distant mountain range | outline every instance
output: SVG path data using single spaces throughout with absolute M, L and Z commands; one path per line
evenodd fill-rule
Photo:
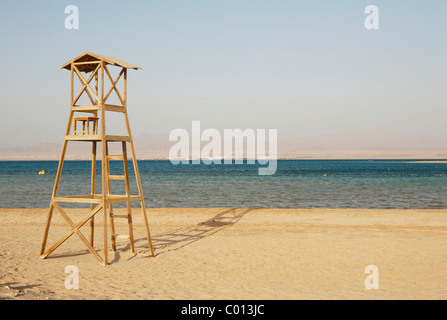
M 447 139 L 429 137 L 416 134 L 412 135 L 404 134 L 386 129 L 372 128 L 370 129 L 354 130 L 332 134 L 325 134 L 297 137 L 278 137 L 278 159 L 284 159 L 447 159 Z M 0 160 L 58 160 L 60 155 L 62 143 L 45 143 L 30 146 L 5 149 L 0 149 Z M 169 150 L 176 143 L 168 141 L 168 134 L 141 134 L 134 137 L 137 159 L 168 159 Z M 91 158 L 91 145 L 80 142 L 69 142 L 66 156 L 66 160 L 87 160 Z M 111 144 L 110 153 L 119 152 L 119 150 L 114 151 L 113 147 L 119 147 L 119 144 Z

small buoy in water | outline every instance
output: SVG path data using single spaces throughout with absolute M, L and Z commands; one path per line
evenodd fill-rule
M 442 175 L 443 174 L 438 175 L 441 177 Z
M 43 170 L 41 171 L 39 171 L 39 175 L 44 175 L 45 173 L 45 171 Z
M 326 174 L 323 175 L 326 176 Z

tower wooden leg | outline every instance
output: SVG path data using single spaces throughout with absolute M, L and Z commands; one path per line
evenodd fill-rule
M 45 229 L 43 241 L 42 240 L 40 255 L 43 255 L 45 251 L 47 241 L 48 237 L 49 230 L 53 212 L 54 206 L 51 204 L 50 206 Z
M 111 235 L 112 248 L 114 252 L 116 250 L 115 227 L 113 213 L 114 215 L 113 209 L 113 205 L 111 202 L 109 205 L 110 229 Z M 108 146 L 108 142 L 106 140 L 105 145 L 106 153 L 106 157 L 105 162 L 107 175 L 106 179 L 107 189 L 107 194 L 110 195 L 111 193 L 111 182 L 109 178 L 110 174 L 110 166 L 109 159 L 107 158 L 109 154 Z
M 104 265 L 107 265 L 108 263 L 108 241 L 107 236 L 108 238 L 107 231 L 107 218 L 108 214 L 107 205 L 106 201 L 104 201 L 103 216 L 103 229 L 104 245 L 103 243 L 104 251 Z
M 128 117 L 127 112 L 124 112 L 124 116 L 126 128 L 128 135 L 130 139 L 129 143 L 131 154 L 135 175 L 138 191 L 140 198 L 141 198 L 140 203 L 144 219 L 147 237 L 149 248 L 151 252 L 151 256 L 154 257 L 154 253 L 149 227 L 144 200 L 143 192 L 136 157 L 133 141 L 131 133 L 129 121 Z M 125 88 L 126 86 L 126 77 L 127 75 L 125 71 Z
M 127 142 L 123 141 L 122 144 L 123 163 L 125 179 L 125 184 L 126 196 L 130 196 L 130 189 L 128 172 L 127 151 Z M 127 213 L 129 232 L 129 238 L 131 250 L 132 253 L 135 253 L 135 251 L 133 229 L 131 206 L 131 202 L 127 200 Z
M 115 228 L 113 214 L 113 209 L 112 204 L 110 204 L 109 211 L 110 222 L 110 226 L 111 238 L 113 252 L 117 250 L 116 245 L 115 233 Z
M 151 256 L 154 257 L 154 251 L 151 238 L 149 227 L 144 201 L 143 199 L 141 202 L 140 200 L 143 215 L 144 219 L 147 236 L 148 244 L 151 252 Z
M 147 237 L 149 248 L 151 252 L 151 256 L 154 257 L 154 252 L 150 233 L 148 220 L 147 217 L 144 199 L 140 177 L 139 173 L 138 168 L 137 162 L 135 157 L 135 153 L 132 140 L 129 143 L 131 150 L 132 157 L 135 174 L 139 195 L 141 198 L 140 202 L 141 208 L 143 215 L 145 226 Z
M 102 185 L 102 193 L 103 215 L 103 236 L 104 258 L 104 265 L 108 265 L 108 250 L 107 219 L 108 213 L 107 190 L 108 179 L 107 172 L 107 142 L 105 136 L 105 110 L 102 104 L 101 113 L 101 136 L 102 134 L 101 143 L 102 155 L 101 159 Z M 104 78 L 103 69 L 104 71 L 104 62 L 102 62 L 102 78 Z
M 97 146 L 97 142 L 93 140 L 92 145 L 92 156 L 91 177 L 91 194 L 93 197 L 95 193 L 96 177 L 96 160 Z M 93 216 L 90 221 L 90 243 L 93 248 L 94 242 L 94 216 Z M 89 209 L 93 210 L 95 204 L 91 204 Z
M 44 254 L 47 241 L 51 221 L 54 207 L 53 203 L 53 199 L 57 194 L 57 192 L 59 185 L 61 175 L 67 147 L 67 140 L 64 140 L 64 141 L 59 162 L 57 172 L 53 189 L 52 198 L 47 219 L 47 224 L 45 229 L 44 236 L 41 247 L 41 251 L 40 254 L 42 255 Z M 73 112 L 70 112 L 70 114 L 66 131 L 67 135 L 68 134 L 73 115 Z

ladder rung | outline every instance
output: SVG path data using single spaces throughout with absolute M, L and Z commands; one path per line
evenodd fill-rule
M 127 235 L 113 234 L 113 238 L 116 239 L 130 239 L 130 237 L 131 236 Z
M 121 155 L 108 155 L 107 158 L 109 160 L 124 160 L 124 157 Z
M 120 218 L 127 219 L 130 217 L 127 215 L 118 215 L 112 214 L 111 217 L 114 218 Z
M 107 199 L 107 203 L 129 202 L 132 201 L 142 201 L 142 197 L 138 195 L 117 195 L 107 194 L 106 201 Z M 99 201 L 101 199 L 98 199 L 98 203 Z
M 117 141 L 130 141 L 130 137 L 128 136 L 122 136 L 110 135 L 106 135 L 105 138 L 105 140 L 109 142 L 110 140 L 110 142 Z
M 114 105 L 106 104 L 104 105 L 105 109 L 105 110 L 110 111 L 121 112 L 125 112 L 125 110 L 126 110 L 124 106 Z
M 125 175 L 110 175 L 107 177 L 111 180 L 124 180 L 126 179 Z

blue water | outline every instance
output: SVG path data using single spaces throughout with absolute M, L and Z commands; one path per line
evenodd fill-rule
M 244 207 L 267 208 L 418 208 L 447 208 L 447 163 L 411 163 L 400 160 L 279 160 L 276 174 L 272 176 L 258 176 L 258 165 L 249 164 L 215 165 L 196 164 L 182 165 L 174 165 L 167 161 L 138 161 L 145 200 L 147 207 Z M 0 166 L 0 208 L 44 208 L 49 207 L 58 161 L 1 161 Z M 90 194 L 91 161 L 65 161 L 58 195 Z M 113 181 L 111 193 L 120 194 L 124 193 L 124 181 Z M 111 161 L 111 174 L 122 174 L 122 161 Z M 132 194 L 137 194 L 135 179 L 131 161 L 129 164 Z M 97 166 L 97 193 L 101 192 L 100 162 Z M 45 170 L 45 175 L 38 175 L 39 170 Z

